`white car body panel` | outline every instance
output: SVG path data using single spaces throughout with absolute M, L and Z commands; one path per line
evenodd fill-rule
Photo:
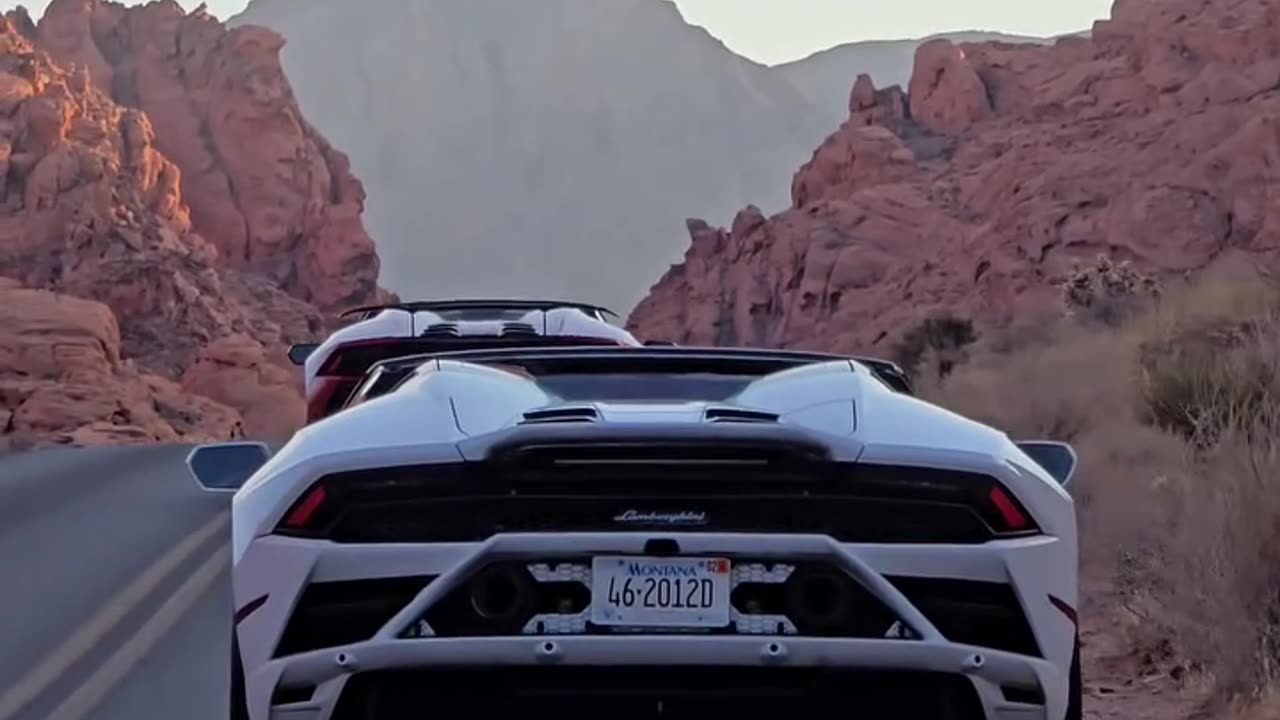
M 999 480 L 1033 517 L 1043 532 L 1034 536 L 966 545 L 836 544 L 824 535 L 805 540 L 848 556 L 878 574 L 978 580 L 1012 584 L 1043 653 L 1043 659 L 1011 658 L 988 651 L 989 672 L 1034 673 L 1045 691 L 1044 707 L 1013 706 L 997 696 L 999 687 L 973 675 L 992 718 L 1038 718 L 1062 720 L 1066 705 L 1066 680 L 1076 641 L 1076 624 L 1050 597 L 1074 609 L 1077 604 L 1077 529 L 1071 494 L 1000 431 L 886 387 L 863 364 L 832 360 L 762 377 L 726 403 L 593 403 L 604 423 L 700 424 L 707 407 L 729 405 L 779 414 L 779 423 L 840 439 L 846 455 L 836 459 L 864 464 L 909 465 L 984 473 Z M 352 545 L 271 535 L 286 512 L 318 477 L 339 471 L 463 460 L 458 442 L 511 427 L 528 411 L 559 403 L 529 378 L 494 367 L 437 359 L 428 363 L 395 391 L 304 427 L 232 497 L 235 608 L 269 598 L 237 627 L 253 720 L 267 720 L 272 686 L 285 672 L 320 673 L 322 651 L 273 661 L 270 657 L 302 588 L 312 582 L 400 575 L 445 575 L 486 550 L 488 543 L 461 543 Z M 922 662 L 912 650 L 889 647 L 905 641 L 845 641 L 839 648 L 810 639 L 787 638 L 796 663 L 839 656 L 856 665 L 881 656 L 889 666 Z M 434 662 L 430 641 L 370 641 L 350 651 L 370 663 Z M 334 334 L 321 348 L 358 337 L 409 331 L 407 313 L 384 313 Z M 721 551 L 726 542 L 766 548 L 791 540 L 662 532 L 679 539 L 686 552 Z M 751 638 L 730 636 L 717 648 L 702 648 L 697 638 L 668 639 L 683 651 L 730 663 L 747 662 L 735 647 Z M 573 658 L 592 658 L 599 648 L 622 642 L 616 637 L 576 636 L 556 639 Z M 582 536 L 581 542 L 612 544 L 638 551 L 640 541 L 652 532 Z M 533 643 L 535 638 L 476 640 L 477 656 Z M 953 669 L 945 643 L 936 647 L 938 668 Z M 317 691 L 316 708 L 342 684 L 336 680 Z M 308 374 L 324 359 L 319 350 L 307 362 Z M 378 644 L 413 645 L 415 649 L 387 649 Z
M 433 324 L 451 322 L 435 312 L 425 311 L 410 312 L 396 309 L 388 309 L 334 331 L 308 356 L 304 364 L 304 384 L 309 393 L 316 374 L 336 348 L 346 343 L 384 338 L 411 338 Z M 456 323 L 463 335 L 496 335 L 506 322 L 521 323 L 533 326 L 542 336 L 577 336 L 615 339 L 621 344 L 640 345 L 630 333 L 599 318 L 594 318 L 575 308 L 566 307 L 547 310 L 530 310 L 518 319 L 506 321 L 464 321 Z

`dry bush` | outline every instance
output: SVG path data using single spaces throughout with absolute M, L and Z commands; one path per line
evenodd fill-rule
M 968 360 L 965 348 L 979 339 L 971 320 L 954 316 L 948 313 L 943 313 L 925 319 L 907 331 L 893 348 L 891 358 L 913 379 L 923 376 L 927 379 L 938 379 L 946 376 L 956 366 Z M 927 372 L 921 372 L 925 359 L 929 359 Z
M 1063 324 L 1052 344 L 1025 348 L 1012 354 L 980 353 L 939 381 L 935 373 L 921 373 L 920 392 L 936 402 L 1020 437 L 1048 437 L 1070 441 L 1107 408 L 1123 412 L 1132 395 L 1131 384 L 1124 369 L 1131 365 L 1134 348 L 1107 334 L 1084 328 Z
M 1092 265 L 1076 265 L 1062 284 L 1064 306 L 1069 315 L 1084 323 L 1098 323 L 1111 328 L 1127 323 L 1147 308 L 1148 300 L 1161 297 L 1161 288 L 1156 279 L 1133 269 L 1128 261 L 1115 262 L 1105 255 L 1098 255 Z
M 1253 282 L 1201 287 L 1190 291 L 1146 319 L 1146 336 L 1139 359 L 1143 420 L 1177 433 L 1204 447 L 1211 446 L 1222 432 L 1246 419 L 1250 427 L 1267 433 L 1277 429 L 1272 426 L 1254 426 L 1251 418 L 1269 418 L 1268 409 L 1280 404 L 1280 297 L 1269 285 Z
M 1198 665 L 1210 670 L 1224 692 L 1252 692 L 1280 679 L 1280 419 L 1280 288 L 1268 283 L 1239 282 L 1174 291 L 1121 323 L 1080 322 L 1078 315 L 1054 329 L 1051 342 L 1006 353 L 984 351 L 943 379 L 918 383 L 922 396 L 1002 429 L 1015 438 L 1052 438 L 1073 442 L 1082 461 L 1074 488 L 1080 520 L 1082 570 L 1091 580 L 1102 577 L 1140 612 L 1152 647 L 1172 641 Z
M 1171 538 L 1170 576 L 1182 583 L 1162 593 L 1182 644 L 1196 657 L 1205 659 L 1226 691 L 1250 692 L 1280 680 L 1280 440 L 1259 427 L 1273 428 L 1280 408 L 1271 407 L 1258 416 L 1233 418 L 1212 447 L 1197 456 L 1193 476 L 1178 489 L 1182 500 L 1174 514 L 1175 526 Z

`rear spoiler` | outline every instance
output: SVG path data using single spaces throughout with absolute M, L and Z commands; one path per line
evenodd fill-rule
M 718 366 L 740 364 L 746 368 L 772 363 L 780 368 L 835 361 L 852 361 L 864 365 L 883 383 L 901 394 L 914 395 L 907 375 L 892 361 L 815 352 L 771 349 L 670 346 L 652 346 L 625 348 L 584 346 L 580 347 L 525 347 L 516 348 L 461 350 L 400 356 L 372 364 L 365 378 L 376 372 L 407 373 L 432 360 L 452 360 L 461 362 L 492 363 L 512 362 L 569 364 L 577 361 L 585 363 L 609 363 L 624 371 L 627 366 L 639 366 L 651 372 L 664 366 L 682 369 L 701 363 Z
M 854 357 L 850 359 L 867 367 L 883 382 L 896 391 L 906 395 L 915 395 L 907 375 L 897 364 L 890 361 L 871 358 Z
M 386 310 L 400 310 L 408 312 L 462 310 L 540 310 L 545 311 L 561 308 L 575 309 L 609 315 L 616 318 L 620 316 L 611 309 L 595 304 L 572 301 L 525 299 L 454 299 L 452 300 L 429 300 L 360 306 L 343 311 L 339 316 L 343 318 L 355 315 L 361 315 L 366 318 L 374 313 Z

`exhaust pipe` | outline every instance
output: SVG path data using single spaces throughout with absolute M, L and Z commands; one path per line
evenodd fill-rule
M 504 565 L 487 568 L 470 581 L 470 598 L 472 609 L 484 620 L 497 624 L 508 623 L 520 620 L 532 611 L 534 602 L 534 590 L 532 581 L 523 567 Z
M 786 603 L 788 617 L 800 628 L 832 628 L 838 626 L 849 617 L 853 598 L 849 578 L 838 572 L 826 571 L 812 571 L 799 574 L 788 583 Z

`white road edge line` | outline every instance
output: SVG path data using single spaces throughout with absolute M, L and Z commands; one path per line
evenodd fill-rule
M 30 671 L 0 695 L 0 720 L 10 720 L 89 651 L 130 612 L 134 609 L 185 561 L 213 536 L 226 530 L 229 520 L 229 512 L 224 510 L 195 532 L 184 538 L 110 600 L 92 617 Z
M 127 640 L 80 686 L 73 691 L 45 720 L 81 720 L 103 701 L 109 694 L 182 618 L 190 608 L 206 594 L 229 564 L 230 547 L 222 546 L 178 589 L 136 633 Z

